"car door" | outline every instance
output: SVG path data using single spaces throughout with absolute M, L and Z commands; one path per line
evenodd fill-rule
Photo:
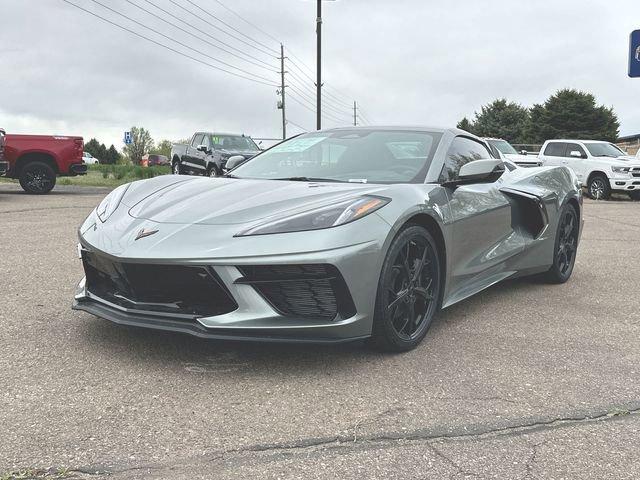
M 204 134 L 200 133 L 196 133 L 193 137 L 191 143 L 187 148 L 185 156 L 186 156 L 186 161 L 184 162 L 188 167 L 197 168 L 202 168 L 198 163 L 199 156 L 200 153 L 197 148 L 203 142 Z
M 566 161 L 565 153 L 566 151 L 566 143 L 562 142 L 549 142 L 542 153 L 543 157 L 543 166 L 557 166 L 564 165 Z
M 586 163 L 588 156 L 584 148 L 579 143 L 566 143 L 565 158 L 562 164 L 567 166 L 574 171 L 579 180 L 584 181 L 585 174 L 587 167 Z M 576 156 L 575 152 L 579 152 L 580 156 Z
M 497 180 L 489 183 L 466 184 L 455 187 L 445 187 L 448 195 L 453 219 L 450 273 L 452 298 L 458 300 L 470 295 L 510 275 L 503 267 L 506 259 L 522 251 L 524 247 L 524 241 L 519 231 L 515 231 L 512 225 L 512 205 L 508 196 L 499 191 L 503 184 L 505 175 L 511 175 L 511 169 L 506 169 L 504 174 Z M 440 177 L 440 183 L 456 180 L 461 166 L 469 162 L 476 160 L 493 158 L 485 145 L 469 137 L 459 136 L 453 140 L 446 155 L 444 168 Z

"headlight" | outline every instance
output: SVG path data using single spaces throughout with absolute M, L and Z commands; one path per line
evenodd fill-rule
M 352 222 L 374 212 L 390 202 L 392 200 L 382 197 L 364 196 L 355 199 L 351 199 L 330 205 L 300 213 L 289 217 L 269 220 L 248 229 L 235 235 L 236 237 L 241 236 L 259 235 L 317 230 L 334 227 Z
M 115 189 L 103 199 L 96 209 L 96 213 L 99 219 L 104 223 L 112 214 L 117 208 L 125 194 L 130 184 L 120 186 Z
M 630 167 L 625 167 L 613 166 L 611 167 L 613 172 L 620 175 L 629 175 L 630 169 Z

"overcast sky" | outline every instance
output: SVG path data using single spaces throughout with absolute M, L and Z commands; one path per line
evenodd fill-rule
M 621 134 L 640 133 L 640 79 L 627 78 L 629 33 L 640 28 L 640 0 L 460 0 L 452 1 L 408 0 L 340 0 L 324 2 L 324 81 L 333 98 L 324 127 L 349 122 L 351 112 L 346 104 L 356 99 L 370 123 L 452 126 L 495 98 L 504 97 L 528 106 L 543 101 L 557 89 L 568 87 L 593 92 L 599 103 L 614 107 L 621 122 Z M 81 135 L 121 147 L 123 132 L 133 125 L 147 127 L 155 139 L 182 139 L 198 129 L 241 132 L 257 137 L 281 136 L 281 118 L 276 106 L 276 88 L 232 76 L 153 44 L 87 14 L 60 0 L 0 0 L 0 125 L 10 132 Z M 315 69 L 315 0 L 219 0 L 271 35 L 265 35 L 229 12 L 216 0 L 101 0 L 97 1 L 197 50 L 190 50 L 123 18 L 90 0 L 69 0 L 93 12 L 208 63 L 228 69 L 210 56 L 277 84 L 279 60 L 267 52 L 280 46 L 272 37 L 282 40 L 300 68 L 307 64 L 313 77 Z M 291 121 L 309 130 L 315 127 L 315 114 L 289 99 L 287 111 Z M 293 64 L 286 67 L 298 76 L 287 80 L 303 93 L 290 92 L 302 98 L 314 96 L 312 83 Z M 254 65 L 213 47 L 214 38 L 253 58 Z M 187 21 L 195 38 L 134 7 L 133 2 L 185 29 Z M 231 31 L 198 8 L 197 5 L 243 33 Z M 200 21 L 179 7 L 198 13 Z M 157 9 L 156 5 L 173 14 L 173 19 Z M 290 134 L 301 130 L 289 124 Z

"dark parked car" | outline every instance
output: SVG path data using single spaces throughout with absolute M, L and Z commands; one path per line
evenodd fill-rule
M 180 144 L 173 145 L 171 156 L 172 169 L 174 174 L 192 173 L 214 177 L 221 175 L 225 168 L 227 160 L 233 156 L 242 156 L 245 160 L 253 157 L 261 151 L 257 144 L 249 137 L 241 134 L 228 134 L 205 132 L 196 132 L 188 145 Z

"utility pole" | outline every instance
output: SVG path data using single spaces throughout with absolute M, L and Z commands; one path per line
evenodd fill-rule
M 317 0 L 317 17 L 316 22 L 317 44 L 317 80 L 316 84 L 317 90 L 317 107 L 316 116 L 317 130 L 321 130 L 321 90 L 322 86 L 321 63 L 321 38 L 322 16 L 322 0 Z
M 284 61 L 285 57 L 283 44 L 281 44 L 281 58 L 280 56 L 281 63 L 281 91 L 280 89 L 281 97 L 281 102 L 280 107 L 282 111 L 282 137 L 284 141 L 286 138 L 286 110 L 285 87 L 285 70 Z
M 353 125 L 356 126 L 357 126 L 357 104 L 355 100 L 354 99 L 353 110 Z

